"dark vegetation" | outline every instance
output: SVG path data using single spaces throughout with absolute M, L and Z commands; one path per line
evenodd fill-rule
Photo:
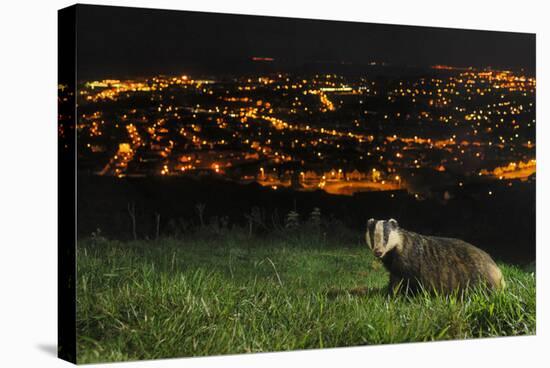
M 396 218 L 405 229 L 425 234 L 460 238 L 488 251 L 495 259 L 518 264 L 527 264 L 535 261 L 535 184 L 515 182 L 513 187 L 491 183 L 492 195 L 488 195 L 488 186 L 484 184 L 466 185 L 461 190 L 440 188 L 427 200 L 418 200 L 405 191 L 359 193 L 352 196 L 336 196 L 322 192 L 299 192 L 283 189 L 273 190 L 254 184 L 242 185 L 209 177 L 198 179 L 184 178 L 117 178 L 80 175 L 78 179 L 78 238 L 86 238 L 99 229 L 106 238 L 119 240 L 154 239 L 168 236 L 176 238 L 191 234 L 199 228 L 207 226 L 214 230 L 242 228 L 251 236 L 266 236 L 285 227 L 285 219 L 291 211 L 297 212 L 299 220 L 306 220 L 314 208 L 319 208 L 323 215 L 322 232 L 356 243 L 362 241 L 367 218 Z M 440 194 L 449 189 L 453 197 L 445 201 Z

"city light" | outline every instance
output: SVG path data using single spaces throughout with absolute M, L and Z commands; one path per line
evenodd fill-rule
M 407 189 L 416 170 L 430 170 L 436 174 L 458 173 L 469 180 L 529 180 L 536 171 L 534 132 L 535 128 L 534 101 L 536 82 L 534 78 L 509 71 L 483 70 L 438 65 L 432 68 L 448 74 L 416 79 L 379 81 L 362 78 L 356 80 L 333 74 L 321 74 L 305 77 L 281 73 L 234 79 L 231 83 L 190 77 L 186 74 L 127 80 L 111 79 L 84 82 L 79 94 L 80 105 L 88 111 L 79 116 L 78 130 L 88 155 L 103 155 L 111 151 L 110 157 L 96 172 L 101 175 L 125 176 L 214 174 L 244 183 L 253 181 L 273 189 L 322 190 L 336 194 L 352 194 L 358 191 Z M 384 112 L 369 111 L 370 101 L 383 93 L 387 91 L 386 102 L 380 107 Z M 152 109 L 140 108 L 130 102 L 140 97 L 155 101 Z M 346 106 L 364 106 L 350 122 L 345 121 L 350 108 L 342 108 Z M 106 114 L 101 104 L 119 102 L 113 113 Z M 195 96 L 192 104 L 182 104 L 186 96 Z M 454 182 L 460 187 L 464 186 L 463 178 Z M 403 111 L 397 106 L 415 106 Z M 492 102 L 486 103 L 487 96 L 494 96 Z M 256 61 L 270 61 L 259 56 Z

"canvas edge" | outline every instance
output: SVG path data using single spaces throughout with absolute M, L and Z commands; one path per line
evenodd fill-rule
M 58 245 L 58 358 L 77 364 L 76 349 L 76 112 L 76 13 L 77 5 L 58 10 L 58 95 L 62 84 L 69 90 L 68 101 L 62 104 L 58 97 L 58 131 L 63 130 L 64 134 L 58 134 Z

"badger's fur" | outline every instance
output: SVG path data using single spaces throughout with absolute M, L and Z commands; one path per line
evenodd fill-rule
M 483 285 L 492 289 L 499 289 L 505 286 L 504 279 L 500 269 L 486 252 L 470 244 L 458 239 L 420 235 L 400 228 L 396 220 L 380 221 L 370 219 L 367 223 L 366 240 L 368 247 L 372 250 L 376 257 L 381 259 L 385 267 L 390 272 L 390 291 L 403 290 L 414 292 L 424 289 L 446 294 L 456 291 L 462 291 L 470 286 Z

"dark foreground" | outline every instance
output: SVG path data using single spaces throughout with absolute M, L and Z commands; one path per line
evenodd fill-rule
M 78 176 L 78 237 L 87 238 L 99 228 L 110 239 L 133 240 L 132 221 L 128 211 L 129 204 L 135 208 L 136 234 L 137 239 L 154 239 L 158 236 L 177 236 L 188 233 L 198 226 L 205 225 L 216 227 L 252 227 L 253 233 L 261 235 L 284 227 L 288 213 L 294 210 L 300 215 L 299 221 L 306 221 L 314 208 L 319 208 L 325 226 L 323 231 L 330 235 L 340 223 L 353 231 L 352 235 L 342 234 L 346 239 L 352 237 L 354 242 L 359 240 L 354 234 L 364 234 L 367 218 L 387 219 L 395 217 L 403 228 L 423 234 L 459 238 L 487 251 L 497 260 L 515 264 L 528 264 L 535 261 L 536 233 L 535 182 L 523 183 L 516 180 L 510 188 L 506 182 L 483 182 L 467 184 L 460 188 L 442 187 L 430 189 L 427 199 L 419 201 L 405 191 L 358 193 L 352 196 L 331 195 L 324 192 L 299 192 L 283 189 L 274 191 L 255 184 L 242 185 L 207 177 L 200 179 L 170 177 L 164 178 L 134 178 L 118 179 L 110 177 Z M 450 193 L 450 199 L 444 200 L 444 191 Z M 198 206 L 203 206 L 199 217 Z

